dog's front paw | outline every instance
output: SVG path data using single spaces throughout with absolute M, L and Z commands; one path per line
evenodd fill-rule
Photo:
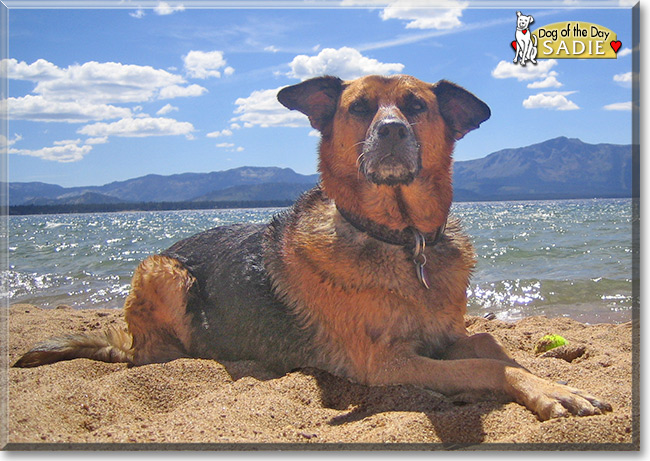
M 517 401 L 536 413 L 542 421 L 548 420 L 553 418 L 566 417 L 572 414 L 578 416 L 587 416 L 601 414 L 607 411 L 612 411 L 611 405 L 575 388 L 559 384 L 552 383 L 536 376 L 522 369 L 510 369 L 508 375 L 509 394 Z

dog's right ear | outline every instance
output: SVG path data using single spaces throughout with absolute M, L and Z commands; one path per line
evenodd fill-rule
M 329 76 L 324 76 L 310 79 L 298 84 L 284 88 L 279 92 L 277 97 L 280 103 L 292 110 L 297 110 L 307 115 L 313 128 L 321 131 L 324 127 L 331 119 L 336 111 L 339 96 L 342 92 L 343 82 L 340 78 Z

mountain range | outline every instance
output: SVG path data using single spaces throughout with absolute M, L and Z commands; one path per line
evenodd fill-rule
M 560 137 L 525 147 L 500 150 L 481 159 L 454 162 L 454 200 L 460 201 L 620 197 L 630 197 L 633 193 L 633 170 L 638 171 L 638 164 L 633 166 L 632 145 L 588 144 L 574 138 Z M 318 175 L 301 175 L 288 168 L 266 167 L 242 167 L 229 170 L 209 173 L 186 173 L 167 176 L 149 175 L 124 181 L 113 182 L 102 186 L 76 187 L 66 188 L 61 186 L 36 182 L 9 182 L 9 205 L 46 205 L 109 204 L 146 202 L 205 202 L 293 200 L 318 182 Z

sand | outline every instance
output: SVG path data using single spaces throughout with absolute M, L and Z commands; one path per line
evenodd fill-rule
M 603 415 L 564 418 L 543 422 L 519 404 L 494 401 L 467 403 L 454 402 L 441 394 L 413 386 L 365 387 L 311 368 L 275 377 L 253 362 L 219 363 L 210 360 L 188 359 L 136 367 L 79 359 L 31 369 L 8 368 L 8 444 L 4 449 L 79 449 L 304 450 L 433 450 L 440 449 L 509 450 L 639 450 L 638 392 L 635 329 L 632 323 L 586 325 L 567 318 L 529 317 L 514 323 L 470 317 L 466 318 L 470 333 L 489 332 L 505 345 L 517 361 L 541 377 L 579 387 L 611 403 L 613 411 Z M 43 309 L 23 304 L 10 307 L 8 356 L 10 365 L 36 342 L 55 335 L 94 330 L 123 323 L 120 310 L 76 310 L 71 308 Z M 535 340 L 550 333 L 563 335 L 569 342 L 567 353 L 545 358 L 534 353 Z

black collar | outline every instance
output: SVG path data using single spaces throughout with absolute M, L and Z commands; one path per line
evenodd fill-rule
M 383 225 L 366 218 L 355 215 L 343 209 L 337 205 L 337 210 L 346 221 L 358 230 L 367 234 L 371 237 L 389 244 L 402 246 L 409 249 L 419 246 L 422 238 L 427 245 L 433 246 L 440 242 L 443 236 L 446 226 L 446 222 L 432 233 L 422 233 L 415 228 L 409 227 L 399 231 L 390 229 Z

